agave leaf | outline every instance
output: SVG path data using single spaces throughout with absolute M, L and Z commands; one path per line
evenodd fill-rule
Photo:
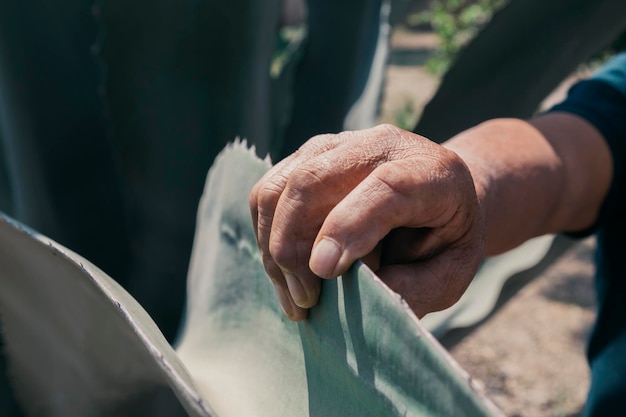
M 382 5 L 388 2 L 381 0 L 352 0 L 339 2 L 331 0 L 308 1 L 308 35 L 302 56 L 294 77 L 293 88 L 293 107 L 291 119 L 284 136 L 286 139 L 280 155 L 285 156 L 294 151 L 309 138 L 320 133 L 334 133 L 343 130 L 346 116 L 367 85 L 377 49 L 381 26 Z
M 391 29 L 390 16 L 392 8 L 392 0 L 384 0 L 381 4 L 379 15 L 379 21 L 377 29 L 377 39 L 373 42 L 369 35 L 360 42 L 372 42 L 373 54 L 369 59 L 368 66 L 367 78 L 361 87 L 361 90 L 352 104 L 343 122 L 343 130 L 356 130 L 368 128 L 377 124 L 377 120 L 380 113 L 380 105 L 383 92 L 383 87 L 386 80 L 386 70 L 389 54 Z
M 580 64 L 609 45 L 626 27 L 626 21 L 622 18 L 626 12 L 626 3 L 620 0 L 512 0 L 495 14 L 492 20 L 460 53 L 456 61 L 444 77 L 435 95 L 427 105 L 415 129 L 420 134 L 440 142 L 465 129 L 490 118 L 499 117 L 528 117 L 538 110 L 540 102 L 567 76 Z
M 2 268 L 0 279 L 0 309 L 5 335 L 5 351 L 9 359 L 9 372 L 18 398 L 26 414 L 34 416 L 101 416 L 105 415 L 128 416 L 140 415 L 161 416 L 181 416 L 186 414 L 176 396 L 187 399 L 182 402 L 191 416 L 209 416 L 209 412 L 197 396 L 191 378 L 160 331 L 141 306 L 117 283 L 88 261 L 66 248 L 6 217 L 0 218 L 0 264 Z
M 0 2 L 0 120 L 0 135 L 4 156 L 0 170 L 6 170 L 11 186 L 11 212 L 16 218 L 67 246 L 80 249 L 81 253 L 121 279 L 125 276 L 127 240 L 120 183 L 112 147 L 106 136 L 104 113 L 98 94 L 99 70 L 91 49 L 97 35 L 96 25 L 91 16 L 91 0 L 33 1 L 8 0 Z
M 259 152 L 267 153 L 273 136 L 271 105 L 270 61 L 275 49 L 280 4 L 278 0 L 265 1 L 241 0 L 227 1 L 103 0 L 99 2 L 98 13 L 102 36 L 99 45 L 99 56 L 105 71 L 105 100 L 111 116 L 112 140 L 120 159 L 131 240 L 129 281 L 124 285 L 153 317 L 170 340 L 174 337 L 183 307 L 185 275 L 193 240 L 194 220 L 206 173 L 220 150 L 235 136 L 254 137 Z
M 91 47 L 96 37 L 96 27 L 91 15 L 91 0 L 32 1 L 8 0 L 0 3 L 0 209 L 67 245 L 80 249 L 83 254 L 120 279 L 124 279 L 127 243 L 119 182 L 110 144 L 106 139 L 103 112 L 98 95 L 98 68 L 92 56 Z M 5 416 L 19 415 L 5 380 L 5 363 L 1 357 L 0 408 Z M 4 264 L 0 264 L 0 271 L 5 272 Z
M 364 264 L 358 263 L 343 278 L 324 282 L 319 305 L 312 309 L 308 320 L 297 325 L 286 319 L 277 302 L 272 286 L 264 272 L 244 197 L 236 191 L 241 188 L 248 190 L 268 168 L 268 164 L 255 158 L 238 144 L 232 151 L 223 153 L 212 168 L 198 213 L 198 223 L 188 282 L 188 300 L 186 322 L 177 350 L 182 360 L 192 372 L 207 401 L 220 416 L 261 416 L 274 415 L 297 416 L 484 416 L 498 413 L 490 403 L 476 392 L 469 378 L 421 325 L 407 305 L 387 288 Z
M 0 281 L 0 310 L 4 323 L 11 372 L 20 401 L 31 415 L 71 416 L 114 415 L 141 415 L 248 416 L 284 415 L 289 416 L 484 416 L 501 414 L 476 389 L 468 377 L 417 320 L 404 302 L 389 290 L 366 266 L 358 262 L 345 277 L 324 283 L 321 301 L 305 323 L 295 324 L 284 318 L 262 267 L 247 208 L 247 191 L 269 165 L 239 143 L 230 147 L 218 157 L 210 173 L 198 215 L 198 225 L 188 284 L 188 299 L 186 319 L 180 341 L 173 350 L 148 315 L 133 298 L 102 271 L 73 252 L 7 218 L 0 219 L 0 265 L 4 266 Z
M 7 164 L 3 143 L 1 138 L 2 134 L 1 128 L 2 124 L 0 120 L 0 210 L 6 213 L 11 214 L 12 210 L 12 201 L 10 185 L 10 180 L 8 175 Z

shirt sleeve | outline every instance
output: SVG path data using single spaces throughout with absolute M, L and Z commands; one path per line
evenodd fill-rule
M 568 112 L 582 117 L 598 129 L 606 141 L 612 154 L 614 169 L 612 184 L 597 221 L 593 227 L 587 230 L 572 234 L 574 236 L 586 236 L 592 233 L 606 222 L 607 218 L 611 218 L 616 205 L 614 201 L 619 200 L 620 194 L 626 192 L 626 93 L 626 53 L 620 53 L 612 58 L 595 73 L 591 78 L 576 83 L 569 91 L 566 99 L 548 110 L 548 112 Z

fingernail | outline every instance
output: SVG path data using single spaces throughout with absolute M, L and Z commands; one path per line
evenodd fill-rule
M 298 278 L 292 274 L 288 273 L 283 273 L 290 293 L 296 305 L 303 307 L 308 301 L 308 296 L 302 284 Z
M 340 247 L 335 241 L 324 238 L 316 245 L 312 251 L 309 265 L 311 269 L 316 275 L 327 278 L 332 277 L 341 255 Z
M 278 300 L 285 315 L 289 317 L 293 316 L 294 312 L 293 308 L 289 299 L 289 296 L 283 287 L 275 285 L 275 292 L 276 290 Z

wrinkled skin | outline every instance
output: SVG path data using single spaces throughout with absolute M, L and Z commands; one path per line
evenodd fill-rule
M 379 275 L 388 286 L 404 298 L 420 318 L 428 312 L 444 309 L 457 301 L 470 283 L 483 256 L 485 221 L 469 169 L 457 154 L 420 136 L 389 125 L 382 125 L 371 129 L 316 136 L 311 139 L 296 152 L 273 167 L 253 188 L 250 195 L 251 213 L 265 269 L 276 289 L 277 295 L 285 313 L 291 320 L 298 321 L 306 318 L 308 309 L 315 305 L 320 295 L 321 279 L 333 279 L 345 272 L 355 260 L 362 259 Z

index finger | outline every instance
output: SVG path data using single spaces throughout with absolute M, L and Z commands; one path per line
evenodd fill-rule
M 270 169 L 252 188 L 249 195 L 249 205 L 254 229 L 259 247 L 262 253 L 269 254 L 269 243 L 276 207 L 284 191 L 288 181 L 294 169 L 298 167 L 302 162 L 312 158 L 334 147 L 337 142 L 336 135 L 319 135 L 312 138 L 293 154 L 285 158 Z
M 282 161 L 267 172 L 255 185 L 250 192 L 249 203 L 254 230 L 261 253 L 265 271 L 274 285 L 281 305 L 289 318 L 296 321 L 304 319 L 306 315 L 305 307 L 309 307 L 316 302 L 319 295 L 319 278 L 311 274 L 306 277 L 299 277 L 307 281 L 303 284 L 290 272 L 276 262 L 271 252 L 270 241 L 274 227 L 276 207 L 283 193 L 291 173 L 301 162 L 317 155 L 334 146 L 337 141 L 336 135 L 322 135 L 312 139 L 294 154 Z

